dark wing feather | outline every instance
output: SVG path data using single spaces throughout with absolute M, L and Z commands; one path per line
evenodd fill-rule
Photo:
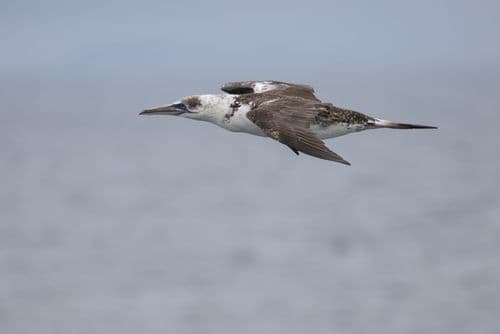
M 263 93 L 271 93 L 284 96 L 289 96 L 298 97 L 309 100 L 318 101 L 320 100 L 314 95 L 314 89 L 310 86 L 301 84 L 297 84 L 275 81 L 244 81 L 240 82 L 231 82 L 224 84 L 221 88 L 221 90 L 227 93 L 240 95 L 244 94 Z M 260 84 L 265 87 L 265 88 L 260 91 L 255 91 L 256 84 Z
M 255 109 L 248 113 L 247 117 L 264 131 L 270 137 L 288 146 L 295 152 L 297 151 L 322 159 L 338 162 L 349 165 L 351 164 L 334 152 L 329 149 L 320 138 L 310 130 L 311 123 L 316 113 L 313 108 L 306 106 L 299 108 L 281 107 L 278 105 L 269 104 Z

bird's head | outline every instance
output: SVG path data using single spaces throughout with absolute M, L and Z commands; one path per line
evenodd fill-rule
M 211 120 L 211 118 L 215 117 L 224 112 L 226 105 L 225 97 L 221 95 L 193 95 L 181 99 L 171 104 L 167 105 L 144 110 L 138 115 L 171 115 L 200 120 Z

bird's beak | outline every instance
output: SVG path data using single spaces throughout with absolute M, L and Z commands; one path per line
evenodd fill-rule
M 174 105 L 168 105 L 170 106 L 165 106 L 149 109 L 147 109 L 139 113 L 139 115 L 179 115 L 185 113 L 186 111 Z

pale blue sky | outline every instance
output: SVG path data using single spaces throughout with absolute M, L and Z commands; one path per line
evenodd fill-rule
M 500 31 L 500 3 L 496 1 L 325 1 L 277 1 L 270 3 L 260 0 L 247 2 L 227 1 L 106 1 L 69 2 L 65 1 L 3 1 L 0 5 L 0 37 L 2 44 L 0 71 L 13 73 L 40 72 L 72 72 L 175 71 L 239 71 L 242 75 L 279 69 L 284 71 L 329 68 L 383 67 L 388 69 L 415 68 L 437 66 L 454 67 L 497 67 L 500 56 L 500 44 L 498 38 Z

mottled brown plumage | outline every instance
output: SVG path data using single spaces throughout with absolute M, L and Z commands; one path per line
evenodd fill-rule
M 314 94 L 314 89 L 308 85 L 286 83 L 277 81 L 245 81 L 225 83 L 220 89 L 230 94 L 235 94 L 234 106 L 249 105 L 251 109 L 246 116 L 270 137 L 288 146 L 296 153 L 300 152 L 323 159 L 349 164 L 346 160 L 328 148 L 313 129 L 321 129 L 318 131 L 335 131 L 332 127 L 339 126 L 345 128 L 340 130 L 346 133 L 364 130 L 371 128 L 397 128 L 401 129 L 420 128 L 435 128 L 427 126 L 390 122 L 377 119 L 358 112 L 337 107 L 329 103 L 322 103 Z M 229 114 L 229 119 L 234 113 Z
M 334 152 L 330 150 L 318 136 L 311 131 L 310 125 L 314 120 L 316 113 L 313 109 L 305 109 L 287 106 L 285 101 L 280 101 L 283 105 L 279 108 L 275 109 L 276 105 L 272 104 L 267 106 L 263 105 L 248 112 L 247 117 L 264 131 L 270 137 L 288 146 L 296 153 L 301 152 L 319 158 L 339 162 L 349 165 L 351 164 Z
M 235 98 L 238 104 L 249 104 L 253 109 L 247 113 L 247 117 L 264 131 L 270 137 L 288 146 L 296 153 L 300 152 L 323 159 L 349 164 L 346 160 L 328 148 L 324 143 L 310 128 L 312 124 L 320 124 L 324 126 L 340 122 L 351 123 L 368 122 L 368 116 L 352 111 L 335 107 L 331 104 L 323 103 L 314 95 L 314 90 L 311 86 L 273 81 L 266 81 L 271 88 L 267 91 L 256 93 L 255 86 L 262 82 L 247 81 L 223 84 L 222 90 L 231 94 L 240 94 Z

